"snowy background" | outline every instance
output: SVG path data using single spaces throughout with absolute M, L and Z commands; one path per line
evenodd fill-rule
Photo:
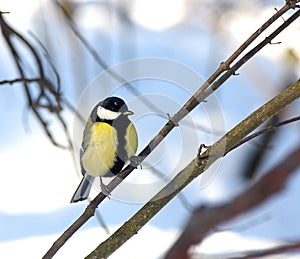
M 80 30 L 110 67 L 129 60 L 151 58 L 168 60 L 169 64 L 177 64 L 182 70 L 184 66 L 204 80 L 253 32 L 282 5 L 284 1 L 145 1 L 74 1 L 70 8 Z M 71 156 L 67 151 L 54 147 L 48 140 L 31 112 L 27 111 L 23 90 L 19 84 L 12 85 L 1 85 L 0 104 L 0 175 L 0 258 L 41 258 L 59 236 L 83 211 L 88 203 L 69 204 L 70 199 L 80 180 Z M 283 44 L 269 45 L 239 71 L 240 75 L 232 78 L 205 104 L 198 108 L 170 135 L 146 162 L 142 170 L 138 169 L 125 181 L 124 186 L 112 194 L 112 199 L 104 201 L 98 209 L 111 233 L 132 216 L 165 182 L 152 171 L 157 169 L 167 180 L 194 158 L 201 143 L 210 144 L 220 136 L 210 132 L 223 132 L 230 129 L 249 114 L 280 91 L 288 78 L 294 81 L 299 75 L 299 64 L 290 65 L 288 54 L 291 49 L 299 56 L 300 24 L 297 20 L 293 25 L 275 39 Z M 51 1 L 1 1 L 0 10 L 11 12 L 4 15 L 7 22 L 33 42 L 29 32 L 33 32 L 45 45 L 61 77 L 63 94 L 86 118 L 93 106 L 108 95 L 118 95 L 125 99 L 135 114 L 132 118 L 135 122 L 140 140 L 138 151 L 142 150 L 151 139 L 166 122 L 166 113 L 174 114 L 200 84 L 179 85 L 159 79 L 143 78 L 132 83 L 145 97 L 160 108 L 160 112 L 154 111 L 144 105 L 141 100 L 124 86 L 101 85 L 101 69 L 66 25 L 62 16 Z M 250 213 L 223 226 L 224 231 L 211 235 L 196 251 L 202 254 L 220 254 L 253 249 L 265 248 L 281 243 L 300 239 L 299 217 L 300 213 L 299 198 L 300 176 L 296 173 L 284 191 Z M 190 213 L 185 202 L 176 197 L 135 236 L 113 254 L 111 258 L 159 258 L 176 239 Z M 228 155 L 210 171 L 210 182 L 203 182 L 202 178 L 197 179 L 184 190 L 183 195 L 190 205 L 213 204 L 228 200 L 241 192 L 248 183 L 240 176 L 250 151 L 258 147 L 249 143 Z M 54 258 L 82 258 L 108 237 L 95 216 L 74 235 L 57 254 Z M 280 130 L 269 152 L 268 158 L 258 172 L 262 173 L 282 159 L 286 153 L 299 143 L 299 124 L 295 123 Z M 0 37 L 0 80 L 11 79 L 18 77 L 14 64 L 2 37 Z M 71 111 L 65 111 L 63 117 L 67 120 L 76 149 L 80 143 L 82 125 Z M 299 101 L 285 111 L 287 119 L 299 113 Z M 58 139 L 64 139 L 61 129 L 54 124 L 52 129 Z M 207 134 L 201 127 L 197 129 L 188 127 L 189 123 L 198 123 L 211 131 Z M 156 165 L 151 170 L 147 164 Z M 135 67 L 144 73 L 143 68 Z M 96 186 L 93 195 L 98 192 Z

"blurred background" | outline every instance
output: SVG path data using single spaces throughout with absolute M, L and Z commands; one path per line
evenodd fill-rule
M 60 92 L 63 100 L 58 114 L 39 107 L 42 120 L 37 120 L 37 115 L 28 105 L 28 97 L 23 83 L 1 84 L 0 105 L 0 173 L 0 257 L 5 258 L 41 258 L 59 236 L 83 211 L 88 202 L 69 204 L 70 200 L 80 180 L 78 165 L 78 150 L 85 121 L 95 104 L 109 95 L 121 96 L 135 113 L 132 117 L 139 135 L 139 153 L 164 125 L 170 115 L 174 114 L 189 98 L 201 84 L 229 55 L 283 5 L 285 1 L 238 1 L 164 0 L 100 1 L 0 0 L 0 8 L 3 20 L 30 43 L 37 52 L 41 60 L 45 75 Z M 143 164 L 143 169 L 137 169 L 112 194 L 112 199 L 104 201 L 98 209 L 98 214 L 73 236 L 57 254 L 55 258 L 83 258 L 109 235 L 99 222 L 99 213 L 111 233 L 127 220 L 168 181 L 196 156 L 200 143 L 211 144 L 240 121 L 299 77 L 299 58 L 300 22 L 296 21 L 275 39 L 279 44 L 268 45 L 238 71 L 239 75 L 231 78 L 210 98 L 187 117 L 163 142 Z M 203 176 L 198 178 L 174 199 L 133 238 L 113 254 L 112 258 L 159 258 L 175 240 L 194 206 L 205 204 L 216 204 L 229 200 L 243 190 L 252 181 L 280 161 L 299 141 L 299 123 L 294 123 L 244 145 L 226 156 Z M 218 255 L 251 249 L 266 248 L 278 243 L 299 240 L 300 230 L 296 227 L 300 213 L 298 198 L 300 183 L 299 174 L 295 174 L 284 191 L 254 211 L 223 226 L 209 237 L 196 249 L 195 254 Z M 21 77 L 2 30 L 0 40 L 0 81 L 17 79 Z M 21 56 L 20 63 L 27 78 L 35 78 L 39 73 L 32 50 L 19 38 L 14 36 L 11 40 Z M 299 115 L 299 101 L 286 109 L 269 123 L 273 123 Z M 29 90 L 34 100 L 38 100 L 40 89 L 36 84 L 29 84 Z M 41 121 L 45 122 L 55 142 L 67 148 L 63 149 L 52 144 Z M 96 195 L 99 191 L 97 182 L 92 195 Z M 279 19 L 271 29 L 283 22 Z M 269 29 L 260 39 L 268 36 Z

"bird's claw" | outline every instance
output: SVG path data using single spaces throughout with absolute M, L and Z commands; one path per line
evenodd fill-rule
M 133 168 L 138 168 L 139 165 L 141 170 L 142 168 L 142 163 L 141 165 L 142 160 L 141 157 L 137 156 L 132 156 L 131 158 L 130 156 L 130 160 L 129 158 L 131 166 L 135 167 Z

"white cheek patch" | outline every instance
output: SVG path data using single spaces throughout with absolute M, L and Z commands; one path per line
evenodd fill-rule
M 97 114 L 99 118 L 107 120 L 113 120 L 117 118 L 122 114 L 121 112 L 117 112 L 111 111 L 100 106 L 97 109 Z

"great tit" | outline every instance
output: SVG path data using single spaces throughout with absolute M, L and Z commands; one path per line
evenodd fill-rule
M 116 175 L 121 172 L 124 165 L 136 152 L 138 144 L 138 139 L 136 130 L 134 126 L 128 118 L 128 116 L 133 114 L 122 99 L 117 97 L 109 97 L 98 103 L 93 109 L 89 117 L 84 130 L 82 144 L 80 151 L 80 164 L 83 177 L 78 187 L 71 200 L 71 203 L 87 199 L 91 189 L 94 179 L 99 176 L 100 178 L 101 189 L 104 194 L 109 195 L 108 187 L 103 184 L 101 177 L 107 177 Z

